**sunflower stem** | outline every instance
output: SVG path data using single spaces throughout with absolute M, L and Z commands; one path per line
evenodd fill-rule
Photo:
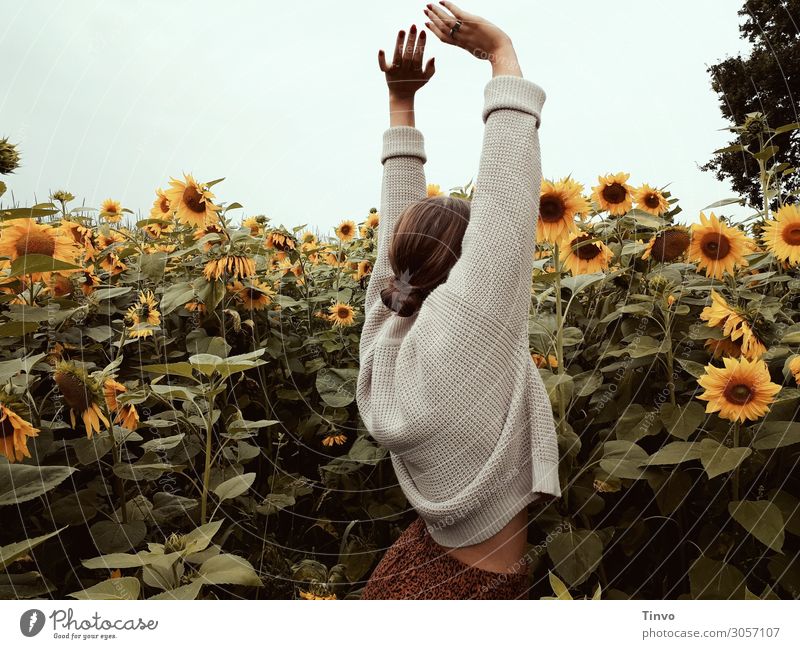
M 557 373 L 559 377 L 556 387 L 556 391 L 559 415 L 558 422 L 558 432 L 561 437 L 565 432 L 565 405 L 563 395 L 561 378 L 564 373 L 563 332 L 563 313 L 561 293 L 561 275 L 559 255 L 559 246 L 557 242 L 554 245 L 555 284 L 556 292 L 556 310 L 557 326 L 556 337 Z M 568 496 L 566 492 L 563 497 L 565 507 L 568 507 Z
M 201 500 L 201 526 L 206 523 L 208 495 L 209 488 L 212 459 L 211 451 L 212 447 L 213 427 L 212 419 L 213 415 L 214 398 L 213 395 L 208 403 L 208 411 L 204 417 L 206 428 L 205 453 L 205 460 Z M 216 387 L 212 384 L 211 394 L 214 394 Z

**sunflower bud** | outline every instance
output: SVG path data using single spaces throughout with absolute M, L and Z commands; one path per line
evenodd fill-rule
M 668 282 L 667 278 L 660 274 L 655 274 L 648 279 L 648 283 L 650 290 L 656 293 L 662 293 L 667 286 Z
M 742 127 L 742 133 L 749 137 L 753 138 L 767 131 L 768 127 L 765 116 L 761 112 L 749 113 Z
M 15 145 L 9 143 L 7 138 L 3 138 L 0 142 L 0 175 L 4 175 L 12 173 L 19 167 L 19 163 L 20 157 Z
M 72 201 L 76 197 L 69 192 L 64 190 L 58 190 L 53 193 L 50 198 L 54 201 L 58 201 L 62 203 L 66 203 Z
M 172 533 L 165 541 L 164 546 L 164 550 L 167 554 L 185 549 L 186 545 L 185 536 L 176 533 Z

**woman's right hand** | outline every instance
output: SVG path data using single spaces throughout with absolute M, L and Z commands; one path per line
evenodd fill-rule
M 515 74 L 521 76 L 514 48 L 509 36 L 499 28 L 484 18 L 466 12 L 447 0 L 439 1 L 450 13 L 435 4 L 427 4 L 424 11 L 430 20 L 426 25 L 443 42 L 463 48 L 478 58 L 488 60 L 492 63 L 495 76 L 499 74 Z M 461 24 L 451 37 L 451 29 L 455 26 L 457 21 Z

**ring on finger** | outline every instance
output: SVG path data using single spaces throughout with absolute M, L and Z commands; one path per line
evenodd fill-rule
M 462 23 L 460 20 L 456 20 L 455 24 L 453 26 L 450 30 L 449 34 L 451 38 L 454 38 L 456 33 L 459 29 L 461 27 Z

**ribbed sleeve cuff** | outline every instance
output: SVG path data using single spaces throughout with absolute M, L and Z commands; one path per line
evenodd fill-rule
M 413 156 L 421 159 L 423 163 L 427 160 L 424 147 L 424 140 L 422 132 L 415 127 L 407 126 L 393 126 L 384 131 L 383 138 L 383 147 L 381 157 L 382 165 L 389 157 L 406 156 Z
M 538 129 L 541 122 L 541 111 L 546 98 L 546 92 L 537 84 L 522 77 L 511 75 L 500 75 L 492 78 L 486 85 L 484 91 L 484 106 L 482 114 L 482 118 L 485 123 L 491 112 L 499 108 L 508 108 L 522 111 L 534 115 L 536 119 L 536 125 Z

